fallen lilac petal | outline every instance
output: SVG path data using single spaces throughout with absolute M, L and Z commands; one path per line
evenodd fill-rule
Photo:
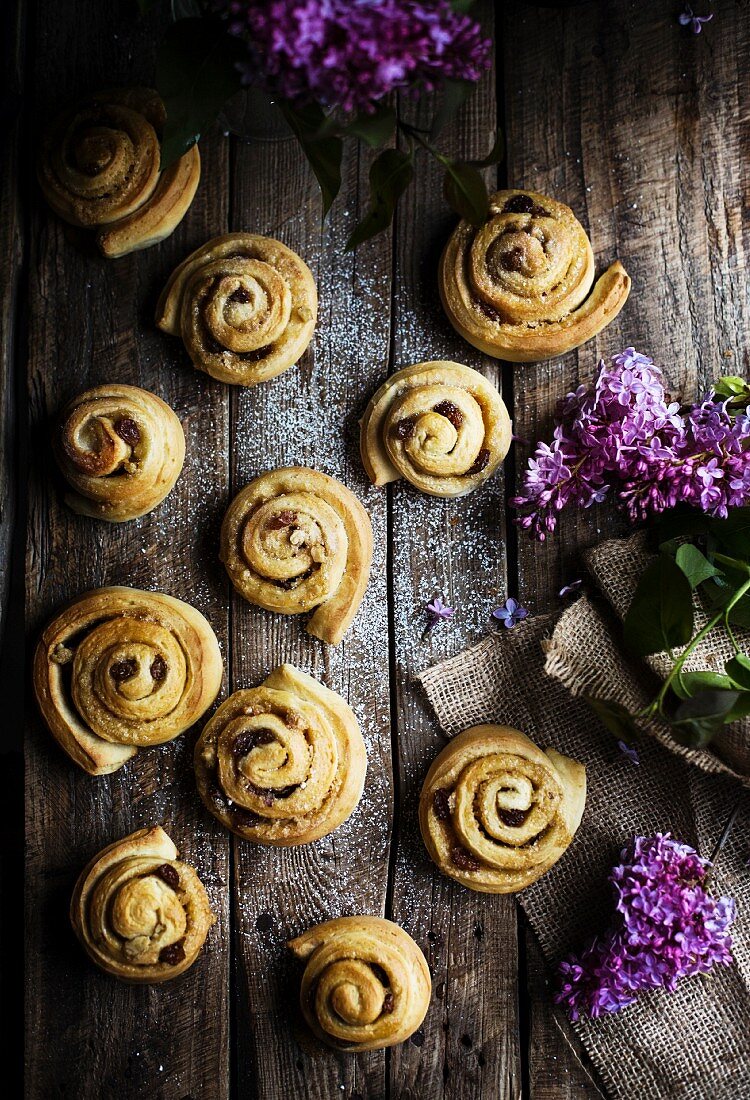
M 617 746 L 621 753 L 629 759 L 632 764 L 636 765 L 640 765 L 640 758 L 637 750 L 626 742 L 622 740 L 617 740 Z
M 528 610 L 519 604 L 513 597 L 509 597 L 504 605 L 492 611 L 492 617 L 503 623 L 504 627 L 509 629 L 515 626 L 519 622 L 525 619 L 529 614 Z

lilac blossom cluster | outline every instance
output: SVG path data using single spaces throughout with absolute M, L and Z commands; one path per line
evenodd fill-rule
M 584 1014 L 594 1017 L 618 1011 L 634 1002 L 639 992 L 650 989 L 674 990 L 678 980 L 708 971 L 716 964 L 728 965 L 732 963 L 731 938 L 728 930 L 736 915 L 733 898 L 711 896 L 704 887 L 709 864 L 691 847 L 659 833 L 652 837 L 637 837 L 622 854 L 622 864 L 615 867 L 609 876 L 617 897 L 615 921 L 607 934 L 593 939 L 578 956 L 571 955 L 559 965 L 559 988 L 554 1001 L 565 1006 L 572 1021 Z
M 296 104 L 316 102 L 324 106 L 341 108 L 346 112 L 371 112 L 378 101 L 396 89 L 418 87 L 429 92 L 449 79 L 475 82 L 489 66 L 491 44 L 476 21 L 453 10 L 449 0 L 423 3 L 407 0 L 216 0 L 216 9 L 227 18 L 230 33 L 246 41 L 251 59 L 242 66 L 245 81 Z
M 750 409 L 732 417 L 726 403 L 712 396 L 684 411 L 666 396 L 662 373 L 647 356 L 629 348 L 611 358 L 609 366 L 602 359 L 594 386 L 580 386 L 561 401 L 551 444 L 539 443 L 522 481 L 522 492 L 510 502 L 521 512 L 516 522 L 542 540 L 555 529 L 558 514 L 568 503 L 586 508 L 605 499 L 611 490 L 634 523 L 681 503 L 692 505 L 714 516 L 726 517 L 730 508 L 750 503 Z

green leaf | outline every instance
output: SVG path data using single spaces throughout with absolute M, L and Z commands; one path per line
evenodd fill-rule
M 738 691 L 714 690 L 708 689 L 680 703 L 670 724 L 676 735 L 685 744 L 695 747 L 701 747 L 709 743 L 713 735 L 725 722 L 726 717 L 741 695 Z
M 750 558 L 750 507 L 733 508 L 725 519 L 714 519 L 710 529 L 713 536 L 728 553 L 745 561 Z
M 369 174 L 370 190 L 370 206 L 368 212 L 352 233 L 346 245 L 346 251 L 351 251 L 364 241 L 378 234 L 391 224 L 396 203 L 411 182 L 414 170 L 412 156 L 400 150 L 394 149 L 386 149 L 376 157 L 371 166 Z
M 741 405 L 745 405 L 750 403 L 750 384 L 743 378 L 736 376 L 723 376 L 715 383 L 713 388 L 716 396 L 725 400 L 728 399 Z
M 343 143 L 341 138 L 330 130 L 330 117 L 317 105 L 301 108 L 294 107 L 289 104 L 280 104 L 283 114 L 298 140 L 319 184 L 323 200 L 323 216 L 327 214 L 341 187 L 341 164 L 343 152 Z
M 389 106 L 383 106 L 370 115 L 362 115 L 347 124 L 346 132 L 364 141 L 372 148 L 379 148 L 386 144 L 395 131 L 396 121 L 396 112 L 394 108 Z
M 468 160 L 466 163 L 475 168 L 486 168 L 497 164 L 503 159 L 505 150 L 504 138 L 502 133 L 499 129 L 496 135 L 496 139 L 490 152 L 487 156 L 481 159 Z
M 725 670 L 728 676 L 734 684 L 743 689 L 750 691 L 750 657 L 743 654 L 738 654 L 725 663 Z
M 444 183 L 444 194 L 447 202 L 455 212 L 475 226 L 481 226 L 487 217 L 489 202 L 485 181 L 479 171 L 470 165 L 460 162 L 448 162 L 446 168 Z
M 719 562 L 727 568 L 741 574 L 745 577 L 750 576 L 750 562 L 742 560 L 738 558 L 730 557 L 718 552 L 714 552 L 714 559 Z
M 734 596 L 739 585 L 743 583 L 745 579 L 744 574 L 740 574 L 736 583 L 729 584 L 725 583 L 721 584 L 721 578 L 716 578 L 706 586 L 706 591 L 710 601 L 712 613 L 714 614 L 725 609 Z M 728 616 L 730 624 L 742 628 L 750 629 L 750 593 L 746 593 L 731 609 Z
M 451 0 L 451 6 L 453 10 L 459 13 L 468 13 L 473 6 L 476 0 Z
M 731 624 L 744 629 L 750 629 L 750 592 L 737 602 L 731 610 L 728 617 Z
M 660 554 L 656 561 L 650 564 L 640 578 L 624 623 L 624 638 L 627 648 L 638 656 L 644 656 L 687 644 L 692 635 L 693 621 L 692 591 L 687 576 L 667 554 Z
M 444 85 L 439 106 L 434 116 L 429 133 L 429 141 L 434 141 L 472 92 L 476 86 L 474 82 L 459 80 L 447 80 Z
M 725 717 L 725 725 L 730 723 L 744 718 L 750 716 L 750 691 L 742 691 L 737 701 Z
M 170 4 L 172 17 L 174 21 L 187 18 L 196 17 L 201 18 L 205 13 L 204 7 L 200 0 L 171 0 Z M 145 0 L 145 2 L 153 5 L 159 0 Z
M 583 697 L 586 702 L 594 711 L 604 726 L 619 739 L 628 742 L 634 735 L 638 735 L 639 731 L 633 717 L 627 709 L 615 701 L 592 697 L 587 695 Z
M 750 552 L 750 505 L 732 509 L 726 518 L 712 517 L 689 507 L 678 507 L 662 513 L 656 520 L 653 526 L 658 544 L 662 544 L 671 539 L 689 537 L 693 542 L 698 537 L 708 535 L 724 548 L 727 552 L 741 558 L 747 559 Z
M 686 699 L 692 697 L 698 692 L 704 689 L 732 690 L 734 685 L 729 677 L 721 673 L 706 671 L 685 672 L 678 676 L 672 681 L 671 688 L 675 695 L 680 699 Z
M 747 583 L 748 577 L 744 563 L 721 555 L 724 567 L 724 576 L 713 578 L 703 589 L 710 603 L 712 615 L 724 611 L 736 597 L 738 589 Z M 750 592 L 746 592 L 731 608 L 728 613 L 729 624 L 750 630 Z
M 167 118 L 161 148 L 161 166 L 164 170 L 181 157 L 200 137 L 215 119 L 226 100 L 240 88 L 240 77 L 235 67 L 239 43 L 230 37 L 221 23 L 208 19 L 190 18 L 180 20 L 169 27 L 159 47 L 156 78 L 157 86 L 166 108 Z
M 677 548 L 675 559 L 676 563 L 688 580 L 692 589 L 696 589 L 698 585 L 710 578 L 720 575 L 720 571 L 715 568 L 698 548 L 689 543 L 684 543 Z
M 680 507 L 666 511 L 657 517 L 653 526 L 657 542 L 660 547 L 666 543 L 678 538 L 689 538 L 694 539 L 707 533 L 711 522 L 710 517 L 699 511 L 685 507 Z

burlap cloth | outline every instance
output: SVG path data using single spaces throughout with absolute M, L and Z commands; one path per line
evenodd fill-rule
M 674 993 L 650 992 L 616 1015 L 581 1020 L 573 1025 L 612 1095 L 625 1100 L 750 1100 L 750 869 L 744 865 L 750 854 L 750 793 L 715 754 L 676 748 L 665 728 L 648 727 L 637 742 L 641 765 L 632 764 L 578 693 L 585 692 L 614 699 L 631 707 L 642 706 L 654 693 L 655 673 L 626 661 L 616 640 L 618 625 L 605 608 L 583 596 L 561 616 L 533 616 L 500 637 L 495 635 L 419 676 L 442 727 L 449 736 L 479 722 L 498 721 L 520 728 L 542 747 L 551 746 L 585 764 L 589 791 L 583 821 L 566 855 L 541 879 L 518 897 L 551 965 L 607 927 L 614 909 L 607 874 L 632 835 L 668 831 L 709 856 L 735 803 L 741 802 L 738 816 L 712 877 L 712 889 L 736 898 L 738 914 L 733 930 L 735 964 L 682 982 Z M 641 539 L 601 545 L 587 560 L 591 573 L 620 615 L 626 608 L 645 555 Z

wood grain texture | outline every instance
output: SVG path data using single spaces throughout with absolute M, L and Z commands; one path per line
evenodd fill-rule
M 434 999 L 420 1034 L 390 1054 L 390 1086 L 393 1097 L 514 1098 L 522 1095 L 518 1031 L 516 916 L 512 898 L 475 894 L 442 877 L 428 859 L 418 831 L 416 805 L 426 769 L 445 741 L 412 680 L 414 675 L 483 633 L 492 610 L 505 596 L 503 477 L 501 472 L 480 490 L 463 499 L 446 501 L 424 496 L 402 481 L 390 487 L 390 571 L 392 588 L 394 721 L 399 775 L 397 839 L 389 916 L 403 924 L 423 948 L 433 973 Z M 479 369 L 496 384 L 501 383 L 499 365 L 471 348 L 452 331 L 439 305 L 436 283 L 437 258 L 456 220 L 444 206 L 440 168 L 428 157 L 418 157 L 416 180 L 399 207 L 396 224 L 392 354 L 388 372 L 415 362 L 437 358 L 453 359 Z M 482 156 L 493 146 L 496 129 L 494 74 L 490 74 L 440 141 L 440 148 L 452 156 Z M 458 611 L 451 623 L 438 625 L 422 642 L 426 604 L 437 594 Z M 429 116 L 402 104 L 409 120 L 424 126 Z M 482 14 L 491 30 L 491 5 L 482 6 Z
M 16 489 L 17 423 L 15 362 L 19 341 L 23 339 L 22 327 L 16 324 L 20 309 L 19 286 L 22 276 L 25 238 L 23 191 L 25 174 L 23 170 L 24 132 L 23 97 L 26 25 L 25 11 L 20 6 L 7 5 L 2 12 L 3 45 L 2 114 L 7 129 L 0 150 L 0 251 L 3 275 L 0 290 L 0 648 L 3 642 L 6 615 L 9 605 L 12 549 L 18 503 Z
M 191 767 L 191 733 L 159 749 L 145 750 L 118 773 L 95 780 L 78 770 L 58 748 L 33 710 L 27 738 L 27 986 L 27 1094 L 33 1097 L 198 1096 L 221 1100 L 228 1092 L 228 841 L 219 828 L 201 815 Z M 157 294 L 173 267 L 189 251 L 226 224 L 228 182 L 224 144 L 205 145 L 202 186 L 187 219 L 162 246 L 112 262 L 93 255 L 86 241 L 69 232 L 34 194 L 29 289 L 30 330 L 28 372 L 31 425 L 30 447 L 27 617 L 31 643 L 58 605 L 84 589 L 113 582 L 166 591 L 192 603 L 206 614 L 226 647 L 225 588 L 213 552 L 218 505 L 227 488 L 228 397 L 224 387 L 197 377 L 177 345 L 154 330 L 153 313 Z M 183 978 L 159 988 L 132 987 L 113 981 L 86 961 L 70 929 L 66 910 L 78 870 L 102 847 L 142 825 L 163 823 L 184 857 L 197 867 L 219 919 L 198 962 Z M 139 384 L 158 393 L 177 411 L 185 428 L 189 461 L 177 487 L 154 514 L 116 527 L 77 516 L 66 509 L 50 452 L 51 423 L 64 402 L 87 386 L 109 381 Z M 70 7 L 45 3 L 38 5 L 35 33 L 37 125 L 66 98 L 111 83 L 151 79 L 156 28 L 135 18 L 130 3 L 95 6 L 84 20 L 72 20 Z
M 371 1100 L 591 1100 L 602 1095 L 585 1056 L 550 1001 L 550 971 L 512 899 L 473 894 L 439 875 L 427 859 L 417 829 L 417 799 L 426 768 L 444 743 L 412 676 L 482 635 L 490 612 L 511 590 L 535 613 L 555 608 L 560 585 L 580 574 L 579 550 L 624 527 L 611 508 L 569 515 L 544 547 L 516 537 L 504 502 L 526 457 L 522 449 L 488 485 L 465 500 L 436 501 L 401 483 L 376 491 L 366 481 L 357 452 L 357 419 L 377 386 L 398 367 L 441 356 L 472 365 L 505 389 L 518 435 L 531 441 L 548 436 L 556 398 L 593 374 L 598 357 L 633 343 L 665 366 L 674 393 L 690 397 L 720 372 L 747 373 L 750 166 L 750 26 L 742 0 L 716 0 L 714 21 L 697 38 L 677 26 L 671 6 L 589 1 L 564 11 L 528 4 L 496 6 L 500 104 L 491 73 L 439 143 L 452 155 L 483 155 L 493 143 L 499 110 L 509 151 L 497 181 L 548 192 L 570 204 L 591 233 L 599 269 L 618 256 L 634 278 L 631 299 L 614 325 L 581 350 L 544 364 L 516 367 L 488 360 L 456 336 L 438 306 L 437 257 L 455 221 L 443 201 L 440 170 L 419 152 L 415 183 L 400 205 L 393 231 L 345 256 L 344 241 L 367 206 L 369 154 L 352 151 L 345 162 L 342 194 L 323 228 L 316 186 L 294 141 L 247 144 L 217 137 L 202 143 L 203 177 L 195 204 L 173 237 L 149 251 L 107 263 L 30 194 L 30 248 L 24 255 L 13 178 L 31 173 L 11 158 L 0 225 L 10 274 L 4 285 L 2 346 L 28 376 L 30 438 L 27 618 L 30 642 L 60 603 L 85 587 L 117 582 L 170 591 L 206 612 L 223 643 L 227 673 L 223 693 L 257 684 L 282 659 L 297 664 L 349 699 L 362 724 L 370 758 L 365 795 L 351 819 L 331 836 L 302 849 L 261 849 L 232 838 L 202 809 L 190 767 L 193 734 L 140 755 L 116 775 L 94 780 L 75 770 L 33 714 L 27 737 L 27 1096 L 97 1098 Z M 340 648 L 327 647 L 305 633 L 302 619 L 272 616 L 234 595 L 217 559 L 218 527 L 229 498 L 259 472 L 287 463 L 309 464 L 343 480 L 369 508 L 376 538 L 372 580 L 359 614 Z M 155 298 L 171 270 L 191 249 L 229 228 L 276 235 L 310 263 L 321 297 L 316 340 L 297 368 L 255 390 L 228 389 L 193 370 L 179 342 L 155 331 Z M 199 962 L 183 979 L 155 990 L 121 987 L 89 965 L 67 925 L 67 903 L 78 869 L 105 843 L 154 820 L 161 822 L 200 872 L 220 919 Z M 285 940 L 317 921 L 352 912 L 384 913 L 401 923 L 426 951 L 435 991 L 423 1028 L 402 1047 L 357 1057 L 334 1054 L 307 1038 L 296 1011 L 300 969 L 287 958 Z M 174 405 L 188 435 L 188 460 L 177 487 L 155 514 L 117 528 L 78 517 L 66 510 L 49 448 L 50 423 L 63 402 L 88 385 L 113 380 L 145 385 Z M 130 0 L 95 5 L 81 21 L 65 6 L 41 0 L 33 14 L 29 65 L 37 124 L 64 99 L 105 84 L 152 79 L 156 15 L 140 21 Z M 8 592 L 4 567 L 12 502 L 5 462 L 0 470 L 0 598 Z M 439 594 L 458 612 L 422 641 L 425 604 Z M 0 364 L 0 423 L 8 424 L 13 390 Z M 29 312 L 28 356 L 13 322 L 17 303 Z M 423 123 L 428 115 L 406 103 L 403 117 Z M 491 28 L 492 4 L 476 8 Z
M 750 28 L 743 6 L 730 0 L 712 5 L 715 20 L 700 38 L 679 27 L 669 5 L 634 5 L 624 0 L 608 4 L 588 3 L 561 12 L 521 5 L 504 13 L 503 34 L 509 185 L 531 187 L 569 204 L 590 233 L 599 271 L 619 257 L 634 280 L 630 299 L 614 323 L 590 343 L 563 358 L 513 371 L 514 417 L 517 435 L 532 441 L 550 438 L 554 405 L 561 395 L 593 377 L 598 359 L 632 344 L 663 366 L 673 395 L 689 400 L 702 393 L 720 373 L 747 373 L 749 360 L 745 338 L 750 320 L 750 298 L 741 274 L 748 251 L 747 197 L 750 174 L 748 163 Z M 542 546 L 521 537 L 518 550 L 518 590 L 523 603 L 536 613 L 556 608 L 559 587 L 580 574 L 579 550 L 627 529 L 611 506 L 563 516 L 558 531 Z M 576 1053 L 566 1050 L 540 979 L 538 950 L 529 933 L 531 1000 L 529 1071 L 531 1097 L 599 1096 L 586 1057 L 569 1031 Z M 517 474 L 526 460 L 517 448 Z
M 239 144 L 235 161 L 232 227 L 275 236 L 297 251 L 311 267 L 321 299 L 315 341 L 298 366 L 265 386 L 232 392 L 231 481 L 233 494 L 264 470 L 291 464 L 315 467 L 347 484 L 367 507 L 374 527 L 375 553 L 369 587 L 354 621 L 340 646 L 327 646 L 304 632 L 304 618 L 275 616 L 232 596 L 232 689 L 254 685 L 281 661 L 291 661 L 348 699 L 360 722 L 369 755 L 365 794 L 350 819 L 330 836 L 304 847 L 276 850 L 235 841 L 235 943 L 240 1003 L 247 1004 L 251 1025 L 245 1039 L 249 1050 L 239 1061 L 240 1092 L 252 1086 L 244 1071 L 251 1065 L 261 1097 L 381 1096 L 385 1087 L 385 1054 L 380 1051 L 354 1058 L 325 1050 L 304 1036 L 295 1015 L 301 968 L 288 958 L 284 942 L 317 922 L 348 913 L 384 914 L 393 808 L 391 764 L 386 555 L 386 500 L 369 486 L 359 461 L 357 413 L 381 375 L 388 354 L 390 319 L 390 240 L 386 234 L 352 255 L 343 252 L 352 223 L 364 214 L 368 195 L 366 163 L 354 155 L 346 161 L 339 214 L 322 228 L 320 200 L 307 166 L 294 140 L 266 145 Z
M 741 272 L 748 252 L 746 219 L 748 118 L 746 70 L 748 25 L 737 2 L 716 4 L 715 34 L 694 36 L 675 25 L 674 12 L 659 4 L 637 12 L 625 1 L 603 5 L 590 3 L 565 11 L 537 10 L 527 6 L 505 16 L 504 32 L 509 181 L 515 186 L 526 184 L 570 204 L 591 235 L 599 271 L 616 257 L 622 260 L 634 281 L 630 299 L 614 323 L 589 344 L 565 357 L 514 371 L 515 418 L 518 434 L 533 441 L 548 433 L 555 402 L 561 394 L 593 376 L 598 359 L 631 344 L 649 354 L 664 368 L 672 394 L 689 399 L 702 392 L 721 372 L 743 373 L 750 360 L 744 338 L 750 318 L 750 302 Z M 624 528 L 611 509 L 596 508 L 565 520 L 564 528 L 543 547 L 521 541 L 521 595 L 535 611 L 547 606 L 562 579 L 575 575 L 577 550 Z
M 528 1024 L 528 1049 L 523 1052 L 528 1060 L 528 1094 L 531 1100 L 595 1100 L 606 1095 L 598 1074 L 568 1022 L 562 1009 L 553 1006 L 552 999 L 554 988 L 553 974 L 543 955 L 537 939 L 524 920 L 525 928 L 525 974 L 527 986 Z

